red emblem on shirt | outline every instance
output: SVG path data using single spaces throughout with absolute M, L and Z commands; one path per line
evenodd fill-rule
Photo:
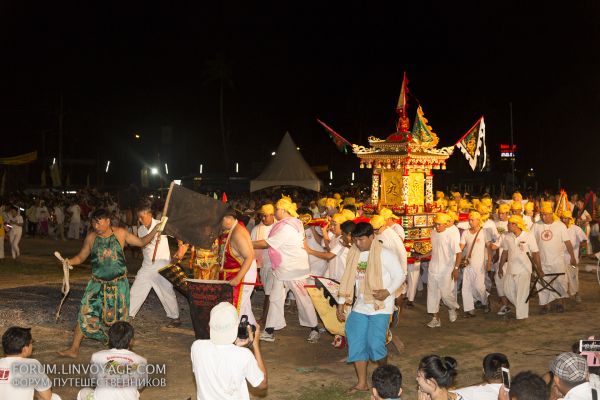
M 545 241 L 549 241 L 553 238 L 553 234 L 551 230 L 545 230 L 541 232 L 541 239 Z
M 10 373 L 10 369 L 6 369 L 2 368 L 4 369 L 0 369 L 0 381 L 7 381 L 9 378 Z

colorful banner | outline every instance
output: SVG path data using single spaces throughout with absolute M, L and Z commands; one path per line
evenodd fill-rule
M 481 164 L 480 171 L 483 170 L 486 164 L 485 124 L 483 115 L 477 122 L 455 145 L 457 147 L 461 150 L 474 172 L 478 164 Z
M 0 165 L 21 165 L 28 164 L 36 160 L 37 160 L 37 151 L 11 157 L 0 158 Z
M 417 112 L 411 133 L 412 140 L 418 144 L 427 147 L 434 147 L 438 144 L 439 140 L 438 136 L 433 132 L 431 126 L 428 125 L 428 120 L 424 117 L 424 113 L 421 106 L 418 106 Z
M 349 141 L 344 138 L 323 122 L 317 119 L 318 123 L 322 125 L 326 130 L 329 134 L 330 137 L 333 141 L 339 151 L 345 154 L 348 154 L 349 149 L 352 149 L 352 145 Z

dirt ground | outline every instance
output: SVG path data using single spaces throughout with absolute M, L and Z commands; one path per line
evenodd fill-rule
M 392 332 L 405 343 L 402 353 L 390 355 L 390 362 L 399 366 L 403 373 L 404 399 L 415 398 L 415 374 L 419 359 L 429 353 L 455 357 L 459 364 L 458 387 L 480 382 L 482 357 L 491 352 L 503 352 L 509 357 L 513 373 L 527 369 L 543 374 L 554 354 L 569 350 L 572 343 L 593 334 L 600 336 L 600 290 L 595 271 L 585 272 L 595 264 L 590 258 L 580 268 L 582 304 L 567 301 L 567 313 L 538 315 L 536 298 L 532 303 L 530 318 L 523 321 L 497 316 L 497 297 L 493 295 L 494 312 L 471 319 L 460 318 L 454 323 L 449 323 L 447 313 L 442 313 L 442 328 L 430 329 L 426 325 L 430 318 L 426 312 L 425 293 L 418 293 L 414 308 L 404 310 L 398 327 Z M 90 274 L 90 266 L 79 266 L 71 273 L 71 294 L 65 303 L 60 321 L 55 323 L 54 314 L 61 297 L 62 270 L 52 254 L 56 249 L 66 256 L 73 256 L 79 249 L 80 241 L 61 242 L 48 239 L 24 239 L 21 244 L 23 255 L 16 263 L 7 257 L 0 265 L 0 328 L 3 332 L 9 325 L 31 326 L 35 341 L 34 356 L 44 364 L 60 364 L 59 371 L 72 372 L 68 365 L 88 362 L 93 352 L 104 349 L 100 342 L 84 340 L 79 358 L 73 361 L 59 358 L 55 351 L 65 348 L 70 342 L 80 299 Z M 331 347 L 332 337 L 325 332 L 317 344 L 310 344 L 305 340 L 309 330 L 298 326 L 296 310 L 286 309 L 288 327 L 278 332 L 274 343 L 261 343 L 269 376 L 269 389 L 264 393 L 252 392 L 253 397 L 272 399 L 319 399 L 370 398 L 365 393 L 347 397 L 343 392 L 356 382 L 353 367 L 340 361 L 345 357 L 345 351 Z M 135 351 L 148 359 L 149 363 L 165 365 L 166 375 L 156 374 L 156 378 L 165 377 L 166 386 L 160 386 L 160 380 L 156 379 L 157 386 L 144 389 L 141 399 L 194 399 L 195 387 L 189 352 L 193 336 L 187 301 L 178 295 L 183 324 L 181 334 L 160 329 L 167 323 L 166 315 L 153 291 L 132 325 L 136 328 Z M 53 389 L 64 399 L 75 399 L 78 388 L 65 385 Z M 127 253 L 129 270 L 132 277 L 142 261 Z M 261 316 L 262 292 L 256 292 L 253 298 L 255 316 Z M 54 374 L 51 378 L 76 377 L 84 374 Z

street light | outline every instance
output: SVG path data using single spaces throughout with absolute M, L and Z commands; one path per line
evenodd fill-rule
M 139 141 L 140 137 L 140 134 L 136 134 L 138 133 L 134 134 L 135 139 L 138 139 Z
M 203 164 L 200 164 L 199 173 L 202 174 L 203 172 Z
M 276 154 L 276 152 L 274 151 L 270 154 L 273 156 L 277 155 Z
M 235 172 L 238 173 L 239 173 L 239 165 L 236 161 Z
M 165 169 L 167 176 L 169 174 L 168 167 L 167 163 L 165 163 Z
M 330 170 L 329 175 L 330 180 L 334 179 L 333 178 L 333 172 L 331 171 Z
M 152 167 L 151 170 L 151 174 L 154 175 L 158 174 L 158 169 L 156 167 Z
M 108 173 L 109 168 L 110 164 L 110 160 L 108 160 L 106 166 L 105 173 Z

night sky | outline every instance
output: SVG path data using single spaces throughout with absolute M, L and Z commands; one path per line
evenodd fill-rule
M 359 168 L 357 158 L 340 154 L 315 119 L 322 119 L 353 143 L 366 145 L 368 135 L 387 136 L 395 128 L 395 109 L 404 70 L 408 73 L 410 93 L 418 98 L 442 145 L 452 145 L 481 115 L 485 115 L 492 172 L 485 178 L 497 180 L 508 165 L 499 160 L 498 144 L 510 142 L 509 102 L 513 103 L 514 137 L 519 151 L 516 165 L 519 173 L 534 167 L 540 185 L 555 188 L 557 179 L 568 187 L 600 186 L 597 162 L 600 139 L 600 7 L 599 1 L 544 2 L 506 1 L 468 2 L 429 1 L 399 2 L 353 1 L 339 2 L 241 2 L 221 1 L 182 5 L 119 2 L 77 3 L 37 2 L 27 6 L 21 1 L 5 1 L 0 4 L 2 57 L 0 99 L 2 142 L 0 157 L 36 150 L 46 164 L 58 155 L 58 113 L 61 94 L 64 102 L 64 165 L 76 182 L 86 168 L 94 168 L 93 181 L 102 174 L 106 161 L 111 159 L 111 171 L 100 179 L 111 184 L 138 182 L 141 165 L 156 165 L 158 152 L 162 163 L 168 162 L 171 178 L 196 173 L 201 162 L 205 173 L 225 172 L 219 113 L 220 85 L 219 76 L 223 76 L 224 122 L 228 135 L 229 172 L 239 161 L 242 172 L 250 177 L 268 161 L 284 133 L 289 130 L 310 165 L 327 165 L 343 174 Z M 456 150 L 446 176 L 456 181 L 474 178 L 461 154 Z M 99 168 L 70 166 L 68 159 L 89 159 L 98 162 Z M 416 101 L 409 97 L 409 116 L 413 121 Z M 169 126 L 172 132 L 170 144 L 163 132 Z

